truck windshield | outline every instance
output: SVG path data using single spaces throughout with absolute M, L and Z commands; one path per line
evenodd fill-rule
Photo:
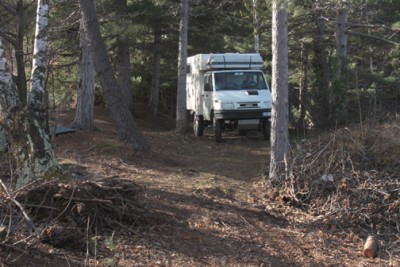
M 215 86 L 216 90 L 232 90 L 255 89 L 266 89 L 268 88 L 265 81 L 263 74 L 259 71 L 250 72 L 248 71 L 244 72 L 236 71 L 230 71 L 228 72 L 218 72 L 214 73 L 215 81 Z

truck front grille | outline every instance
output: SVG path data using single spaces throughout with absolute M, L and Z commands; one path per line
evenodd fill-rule
M 247 109 L 256 108 L 260 108 L 259 103 L 260 102 L 240 102 L 239 105 L 239 109 Z

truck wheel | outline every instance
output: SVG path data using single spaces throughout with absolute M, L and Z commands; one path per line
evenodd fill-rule
M 264 140 L 269 140 L 270 138 L 270 123 L 269 121 L 265 121 L 264 123 L 263 121 L 262 128 L 263 136 Z
M 194 115 L 193 127 L 195 135 L 199 137 L 202 136 L 203 136 L 204 128 L 204 121 L 202 116 L 198 116 Z
M 215 117 L 213 122 L 214 130 L 214 134 L 215 142 L 221 142 L 222 140 L 222 120 L 218 119 L 215 119 Z
M 241 136 L 246 136 L 247 134 L 247 130 L 238 130 L 238 134 Z

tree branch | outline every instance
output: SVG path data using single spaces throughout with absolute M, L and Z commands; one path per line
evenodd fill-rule
M 16 15 L 17 14 L 16 7 L 13 6 L 9 4 L 4 1 L 0 1 L 0 5 L 4 7 L 5 10 L 13 15 Z
M 391 31 L 397 32 L 400 30 L 396 29 L 393 29 L 384 25 L 366 24 L 349 23 L 347 24 L 352 27 L 365 28 L 372 28 L 376 29 L 378 28 L 385 29 Z
M 37 233 L 37 229 L 31 218 L 30 218 L 28 214 L 25 210 L 23 206 L 13 197 L 8 189 L 8 187 L 4 184 L 2 180 L 0 178 L 0 183 L 6 193 L 8 197 L 20 210 L 25 218 L 31 229 L 32 230 Z
M 17 44 L 16 35 L 10 32 L 5 32 L 1 30 L 0 31 L 0 37 L 4 38 L 7 42 L 11 43 L 14 47 L 17 47 Z M 12 38 L 13 37 L 15 38 Z
M 398 46 L 400 46 L 400 43 L 395 42 L 388 39 L 383 38 L 371 35 L 358 32 L 352 31 L 348 31 L 348 33 L 352 35 L 356 35 L 369 38 L 375 39 L 392 44 Z

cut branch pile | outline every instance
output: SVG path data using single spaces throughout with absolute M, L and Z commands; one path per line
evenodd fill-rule
M 27 239 L 38 239 L 42 242 L 58 247 L 77 249 L 83 249 L 87 244 L 87 237 L 92 236 L 100 229 L 102 231 L 118 229 L 122 232 L 134 232 L 134 227 L 141 223 L 144 212 L 140 197 L 141 188 L 131 181 L 120 179 L 103 179 L 101 180 L 82 181 L 66 183 L 49 182 L 18 192 L 13 196 L 3 188 L 1 199 L 2 205 L 1 215 L 3 224 L 7 229 L 7 239 L 16 239 L 20 236 L 31 236 Z M 26 228 L 26 222 L 31 223 Z

